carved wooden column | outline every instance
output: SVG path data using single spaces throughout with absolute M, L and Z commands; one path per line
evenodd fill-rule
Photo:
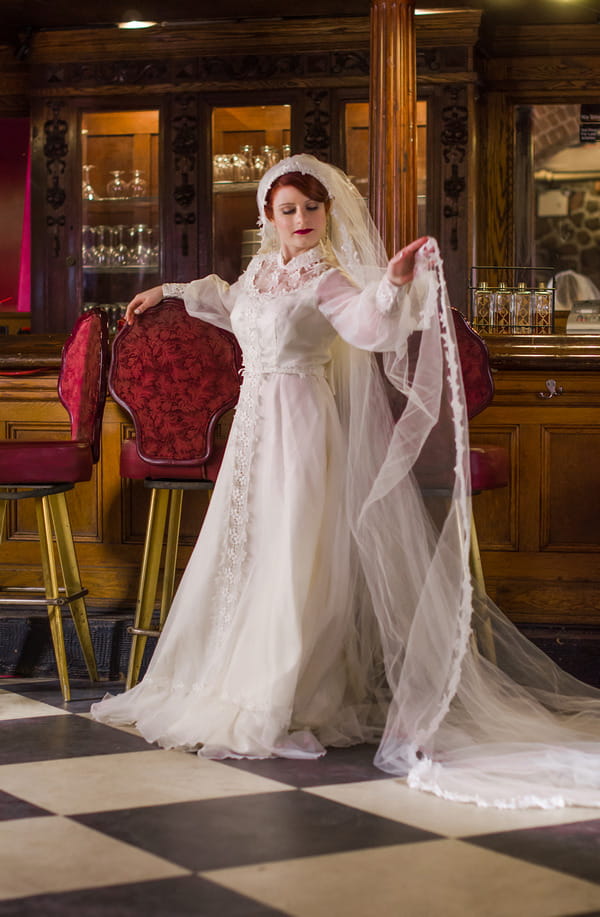
M 390 255 L 417 236 L 416 150 L 416 43 L 414 14 L 415 0 L 371 0 L 370 115 L 370 205 L 373 218 L 381 233 L 387 250 Z

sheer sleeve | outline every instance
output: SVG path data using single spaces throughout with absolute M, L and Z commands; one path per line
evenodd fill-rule
M 214 274 L 188 283 L 163 283 L 163 295 L 178 297 L 182 299 L 189 314 L 220 328 L 231 331 L 230 313 L 236 300 L 239 282 L 231 285 Z
M 371 351 L 395 351 L 400 341 L 405 341 L 412 332 L 419 329 L 422 323 L 422 311 L 423 295 L 421 290 L 422 280 L 418 277 L 411 283 L 400 287 L 393 285 L 384 274 L 380 281 L 371 283 L 361 290 L 339 270 L 332 270 L 325 275 L 318 288 L 318 308 L 344 341 L 360 349 Z

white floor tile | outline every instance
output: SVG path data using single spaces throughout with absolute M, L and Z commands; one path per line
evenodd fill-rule
M 234 891 L 245 894 L 295 917 L 363 917 L 380 914 L 384 917 L 529 917 L 564 917 L 568 914 L 578 914 L 600 907 L 600 887 L 587 882 L 450 839 L 380 848 L 202 873 L 209 878 Z
M 187 871 L 163 859 L 66 819 L 58 817 L 45 817 L 4 822 L 0 823 L 0 861 L 2 865 L 0 876 L 0 900 L 33 895 L 186 875 Z
M 549 810 L 536 809 L 506 810 L 479 807 L 475 805 L 449 802 L 427 793 L 409 788 L 406 784 L 395 779 L 380 781 L 370 781 L 351 784 L 342 784 L 311 788 L 307 792 L 378 815 L 450 837 L 467 837 L 480 834 L 556 825 L 564 823 L 600 819 L 600 808 L 587 808 L 571 807 Z
M 241 795 L 290 790 L 287 785 L 184 752 L 159 750 L 5 765 L 0 767 L 0 789 L 58 814 L 64 815 Z
M 56 707 L 10 691 L 0 690 L 0 721 L 12 719 L 30 718 L 34 717 L 58 715 L 68 715 L 68 711 Z

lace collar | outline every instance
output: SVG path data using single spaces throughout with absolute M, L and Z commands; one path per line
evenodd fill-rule
M 252 260 L 245 274 L 246 288 L 249 292 L 259 295 L 275 295 L 291 293 L 321 277 L 324 272 L 333 266 L 329 260 L 323 246 L 319 244 L 295 256 L 285 264 L 280 250 L 257 254 Z
M 278 268 L 288 272 L 308 269 L 313 265 L 323 260 L 324 254 L 321 244 L 317 243 L 316 245 L 306 250 L 291 258 L 288 262 L 284 262 L 281 248 L 276 254 L 276 263 Z

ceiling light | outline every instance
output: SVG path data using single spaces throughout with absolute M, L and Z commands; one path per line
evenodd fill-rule
M 116 23 L 120 29 L 143 29 L 151 27 L 157 25 L 157 22 L 153 21 L 149 21 L 133 19 L 127 21 Z

